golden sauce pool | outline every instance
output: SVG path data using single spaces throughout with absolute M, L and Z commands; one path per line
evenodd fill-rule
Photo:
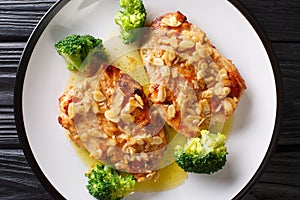
M 174 131 L 174 129 L 167 125 L 165 125 L 165 129 L 167 134 L 168 143 L 168 147 L 162 158 L 160 162 L 160 169 L 155 179 L 145 181 L 141 183 L 137 183 L 135 192 L 158 192 L 168 190 L 179 186 L 183 184 L 188 177 L 188 174 L 177 165 L 174 159 L 174 152 L 175 146 L 179 144 L 184 145 L 186 141 L 186 138 Z M 140 54 L 138 50 L 132 51 L 123 56 L 119 57 L 111 63 L 114 66 L 129 74 L 132 78 L 139 82 L 145 89 L 145 93 L 147 96 L 147 89 L 149 84 L 149 80 L 145 70 L 143 64 Z M 85 165 L 89 168 L 91 168 L 100 162 L 91 157 L 90 156 L 88 151 L 81 147 L 80 147 L 70 140 L 75 150 Z M 228 137 L 231 133 L 234 117 L 231 117 L 227 122 L 210 127 L 210 132 L 221 132 Z M 70 84 L 75 83 L 75 78 L 71 77 L 69 81 Z
M 183 184 L 188 177 L 188 174 L 182 169 L 174 162 L 172 164 L 166 167 L 159 170 L 158 173 L 158 179 L 156 180 L 148 180 L 144 182 L 140 183 L 137 184 L 136 187 L 135 191 L 138 192 L 145 192 L 143 193 L 152 192 L 159 192 L 175 188 Z
M 136 187 L 135 191 L 138 192 L 145 192 L 143 193 L 152 192 L 158 192 L 168 190 L 179 186 L 183 184 L 186 179 L 188 178 L 188 174 L 183 170 L 174 162 L 172 162 L 172 163 L 158 171 L 157 178 L 153 180 L 149 180 L 139 183 L 136 184 Z M 101 164 L 100 162 L 90 156 L 89 152 L 85 149 L 81 147 L 76 144 L 70 139 L 70 141 L 74 149 L 78 156 L 86 166 L 87 166 L 89 170 L 97 164 Z
M 91 157 L 89 152 L 85 149 L 82 147 L 78 145 L 73 141 L 70 138 L 70 141 L 75 151 L 78 156 L 87 167 L 90 168 L 94 167 L 97 164 L 102 164 L 99 161 Z
M 234 120 L 234 115 L 233 115 L 224 123 L 219 123 L 209 128 L 209 131 L 213 133 L 217 133 L 219 132 L 227 136 L 227 138 L 229 137 L 232 131 L 232 128 Z
M 132 78 L 138 82 L 143 86 L 150 84 L 149 83 L 149 81 L 148 76 L 144 68 L 143 62 L 140 54 L 139 51 L 135 50 L 137 51 L 132 51 L 123 56 L 122 56 L 118 58 L 114 61 L 113 60 L 112 65 L 129 74 Z
M 175 145 L 179 144 L 183 144 L 187 141 L 184 137 L 177 133 L 170 127 L 166 124 L 165 128 L 168 135 L 168 139 L 169 145 L 161 161 L 162 168 L 158 172 L 157 178 L 136 184 L 135 192 L 142 192 L 146 193 L 151 192 L 159 192 L 175 188 L 183 184 L 188 177 L 188 173 L 187 173 L 177 165 L 174 161 L 174 157 L 173 157 Z M 88 151 L 81 147 L 80 147 L 71 140 L 70 140 L 78 156 L 89 169 L 96 165 L 101 163 L 90 156 Z M 230 135 L 233 122 L 233 116 L 223 125 L 223 134 Z

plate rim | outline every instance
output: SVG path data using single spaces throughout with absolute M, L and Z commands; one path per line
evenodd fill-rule
M 272 157 L 272 156 L 275 151 L 278 144 L 279 137 L 282 125 L 282 117 L 284 100 L 283 89 L 283 83 L 279 63 L 275 52 L 269 39 L 267 35 L 260 24 L 249 10 L 244 4 L 237 0 L 228 0 L 234 7 L 238 9 L 240 13 L 244 16 L 254 29 L 256 33 L 259 37 L 264 46 L 265 49 L 268 55 L 268 57 L 271 63 L 276 89 L 276 98 L 277 102 L 276 109 L 276 119 L 275 117 L 273 132 L 268 149 L 260 165 L 253 176 L 240 192 L 233 198 L 235 200 L 242 199 L 250 190 L 256 183 L 267 166 Z
M 14 94 L 14 110 L 15 122 L 19 140 L 23 150 L 26 159 L 32 170 L 42 185 L 54 199 L 65 199 L 65 197 L 60 193 L 58 191 L 47 178 L 38 164 L 30 147 L 25 128 L 23 116 L 23 87 L 28 64 L 37 42 L 47 26 L 54 16 L 67 4 L 72 0 L 59 0 L 47 11 L 33 31 L 27 42 L 21 57 L 15 81 Z M 274 124 L 273 132 L 268 149 L 260 165 L 253 176 L 241 190 L 233 199 L 235 200 L 242 199 L 256 183 L 272 157 L 272 156 L 276 149 L 278 142 L 282 124 L 283 100 L 283 84 L 278 59 L 266 34 L 259 23 L 248 9 L 244 5 L 244 4 L 237 0 L 228 0 L 247 20 L 251 25 L 262 42 L 270 60 L 275 81 L 277 102 L 276 109 L 276 116 Z
M 36 26 L 29 38 L 26 44 L 20 60 L 19 65 L 16 76 L 14 90 L 14 111 L 15 121 L 18 137 L 24 153 L 26 159 L 31 168 L 35 175 L 46 191 L 55 199 L 65 199 L 61 193 L 57 190 L 47 178 L 43 172 L 38 164 L 36 159 L 33 153 L 28 140 L 23 117 L 23 89 L 27 68 L 29 62 L 33 51 L 35 47 L 37 42 L 47 26 L 55 15 L 68 3 L 72 0 L 59 0 L 47 11 Z

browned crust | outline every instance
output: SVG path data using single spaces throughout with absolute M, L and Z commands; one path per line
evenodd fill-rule
M 141 49 L 141 53 L 149 76 L 153 77 L 149 89 L 149 97 L 155 106 L 159 107 L 164 120 L 177 131 L 188 137 L 194 137 L 198 135 L 201 129 L 205 129 L 215 123 L 214 121 L 223 122 L 227 120 L 233 113 L 246 87 L 244 80 L 233 63 L 218 52 L 216 48 L 212 45 L 204 32 L 193 24 L 188 22 L 187 17 L 178 11 L 177 12 L 167 13 L 155 19 L 151 25 L 151 33 L 148 41 L 145 42 Z M 203 105 L 202 110 L 209 105 L 210 111 L 202 112 L 198 114 L 200 122 L 197 129 L 194 125 L 191 129 L 185 119 L 190 116 L 184 114 L 185 110 L 182 109 L 183 104 L 178 101 L 179 94 L 183 88 L 180 84 L 186 83 L 191 88 L 184 92 L 186 98 L 188 98 L 188 93 L 195 93 L 198 102 Z M 221 97 L 214 93 L 209 95 L 211 89 L 223 89 L 231 92 Z M 169 69 L 166 71 L 171 72 L 171 76 L 167 75 L 167 79 L 162 78 L 157 75 L 166 65 Z M 167 117 L 168 111 L 168 106 L 175 105 L 176 112 L 173 118 Z M 175 59 L 168 60 L 168 56 L 170 52 L 175 54 Z M 193 53 L 205 55 L 197 59 L 190 59 L 195 57 Z M 202 78 L 197 77 L 200 70 L 205 71 Z M 166 97 L 161 101 L 159 93 L 164 93 Z M 173 72 L 180 73 L 179 77 L 172 77 Z M 205 62 L 205 69 L 199 62 Z M 187 105 L 190 109 L 194 109 L 198 106 L 190 107 Z M 222 83 L 218 79 L 222 78 Z M 222 85 L 217 88 L 217 84 Z M 186 59 L 182 59 L 185 55 Z
M 165 133 L 163 127 L 164 123 L 157 114 L 150 110 L 150 105 L 141 85 L 130 77 L 129 75 L 110 65 L 102 65 L 94 77 L 88 77 L 83 85 L 80 81 L 76 87 L 72 86 L 59 98 L 60 115 L 57 120 L 63 127 L 69 131 L 70 138 L 79 145 L 87 149 L 91 154 L 91 156 L 106 163 L 114 164 L 117 169 L 135 174 L 139 181 L 145 180 L 148 177 L 153 177 L 157 170 L 159 161 L 164 152 L 167 143 Z M 87 93 L 98 91 L 105 96 L 105 101 L 97 102 L 98 109 L 89 108 L 89 110 L 80 112 L 70 111 L 70 106 L 76 107 L 72 110 L 84 110 L 79 106 L 85 106 L 96 100 L 82 101 L 88 96 L 81 96 Z M 132 111 L 125 112 L 127 118 L 122 118 L 122 111 L 126 109 L 132 101 L 135 106 L 129 109 Z M 111 120 L 105 112 L 114 111 L 120 119 L 116 120 L 113 116 Z M 94 130 L 93 137 L 85 133 Z M 91 127 L 81 128 L 86 124 L 90 124 Z M 129 116 L 135 121 L 126 121 Z M 90 85 L 96 84 L 95 89 Z M 119 112 L 115 108 L 119 106 Z M 82 87 L 87 87 L 81 91 Z

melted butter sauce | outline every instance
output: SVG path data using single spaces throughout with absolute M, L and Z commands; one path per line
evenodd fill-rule
M 174 161 L 173 163 L 166 167 L 159 170 L 158 172 L 158 176 L 159 176 L 157 180 L 148 180 L 144 182 L 140 183 L 139 182 L 136 186 L 136 192 L 159 192 L 175 188 L 183 184 L 188 177 L 188 174 L 182 170 Z
M 188 177 L 187 173 L 177 165 L 174 159 L 174 152 L 175 146 L 179 144 L 184 145 L 186 141 L 186 138 L 174 131 L 174 129 L 167 125 L 165 125 L 165 130 L 167 134 L 168 145 L 165 153 L 163 157 L 160 162 L 160 168 L 161 168 L 158 172 L 157 177 L 153 180 L 148 180 L 141 183 L 137 183 L 136 188 L 136 192 L 158 192 L 168 190 L 179 186 L 183 184 Z M 112 62 L 112 65 L 118 68 L 127 73 L 134 79 L 142 85 L 145 91 L 146 96 L 148 93 L 147 89 L 149 84 L 149 80 L 145 70 L 143 64 L 140 54 L 138 50 L 134 50 L 116 59 Z M 82 148 L 75 144 L 71 141 L 75 150 L 82 161 L 86 164 L 88 168 L 91 168 L 97 164 L 102 164 L 90 156 L 88 151 Z M 210 132 L 221 132 L 228 137 L 231 133 L 234 117 L 232 117 L 224 123 L 215 125 L 216 126 L 210 127 Z M 71 78 L 69 83 L 74 82 L 74 78 Z
M 94 167 L 97 164 L 102 164 L 99 161 L 91 157 L 89 152 L 84 148 L 80 146 L 75 143 L 70 139 L 70 141 L 72 145 L 78 156 L 82 161 L 89 169 Z
M 129 74 L 132 78 L 138 82 L 143 86 L 148 85 L 149 83 L 148 75 L 147 74 L 144 68 L 143 62 L 140 54 L 139 51 L 135 50 L 130 52 L 125 55 L 118 58 L 112 62 L 112 65 Z
M 232 131 L 232 128 L 234 120 L 234 115 L 233 115 L 224 123 L 219 123 L 209 128 L 210 132 L 215 133 L 219 132 L 227 136 L 227 138 L 229 137 Z

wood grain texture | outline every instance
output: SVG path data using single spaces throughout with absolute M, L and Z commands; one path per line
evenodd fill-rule
M 246 197 L 245 200 L 258 200 L 275 199 L 294 200 L 299 199 L 300 195 L 300 183 L 299 178 L 300 178 L 299 174 L 300 162 L 300 153 L 299 148 L 297 149 L 288 148 L 286 153 L 279 150 L 275 153 L 271 161 L 263 174 L 259 180 L 259 182 L 254 186 L 250 192 Z
M 271 41 L 276 42 L 300 42 L 300 9 L 299 0 L 240 0 L 251 12 L 256 18 L 259 22 L 270 39 Z
M 35 177 L 24 156 L 22 150 L 0 150 L 0 199 L 12 200 L 27 199 L 34 199 L 38 200 L 45 199 L 52 199 L 50 195 L 46 192 L 39 182 Z
M 284 116 L 282 129 L 277 149 L 264 172 L 257 183 L 245 198 L 247 200 L 259 200 L 266 199 L 279 200 L 283 199 L 288 200 L 300 199 L 300 91 L 300 0 L 240 0 L 251 12 L 257 19 L 270 39 L 279 61 L 283 79 L 284 93 Z M 31 170 L 25 158 L 18 140 L 15 124 L 13 105 L 13 93 L 14 83 L 19 61 L 27 40 L 38 22 L 56 0 L 0 0 L 0 199 L 53 199 L 41 185 Z
M 300 43 L 273 43 L 273 47 L 276 53 L 279 60 L 281 72 L 283 78 L 284 96 L 284 106 L 283 113 L 284 117 L 282 129 L 279 142 L 279 145 L 283 145 L 300 146 L 300 137 L 299 133 L 300 127 L 300 69 Z
M 1 0 L 0 3 L 0 41 L 26 41 L 34 28 L 39 21 L 45 13 L 56 1 L 54 0 Z

